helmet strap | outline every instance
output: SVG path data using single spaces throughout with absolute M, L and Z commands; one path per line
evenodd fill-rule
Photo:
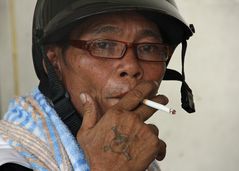
M 76 110 L 71 102 L 69 95 L 65 89 L 62 83 L 59 79 L 55 71 L 53 66 L 46 55 L 44 55 L 44 60 L 47 71 L 48 81 L 48 85 L 47 87 L 43 86 L 41 86 L 42 84 L 41 82 L 39 87 L 43 94 L 47 96 L 49 98 L 52 105 L 55 110 L 61 119 L 67 126 L 68 128 L 74 136 L 76 136 L 78 131 L 80 128 L 82 122 L 82 118 L 81 116 Z M 44 53 L 41 54 L 46 54 L 43 50 Z M 44 89 L 40 88 L 44 87 Z
M 192 113 L 195 112 L 195 107 L 193 97 L 192 91 L 188 85 L 187 84 L 185 80 L 185 76 L 184 67 L 185 58 L 187 46 L 187 42 L 186 40 L 182 42 L 182 51 L 181 55 L 182 65 L 182 80 L 183 78 L 181 89 L 181 101 L 182 105 L 181 103 L 182 108 L 188 112 L 188 113 Z
M 164 78 L 164 80 L 175 80 L 180 81 L 182 82 L 181 89 L 181 105 L 183 109 L 189 113 L 191 113 L 195 112 L 195 108 L 192 91 L 186 82 L 185 79 L 184 64 L 186 52 L 187 47 L 187 43 L 186 40 L 182 42 L 181 60 L 182 62 L 182 73 L 181 75 L 178 71 L 170 69 L 167 69 Z

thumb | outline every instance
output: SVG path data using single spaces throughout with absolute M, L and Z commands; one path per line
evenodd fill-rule
M 97 122 L 97 108 L 96 103 L 92 98 L 91 96 L 86 93 L 81 93 L 80 96 L 80 100 L 83 105 L 82 106 L 82 111 L 83 119 L 81 128 L 84 129 L 90 129 L 94 127 Z

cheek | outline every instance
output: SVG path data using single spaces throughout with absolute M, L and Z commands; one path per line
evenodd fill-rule
M 70 84 L 76 82 L 82 82 L 83 85 L 88 84 L 86 85 L 87 87 L 89 83 L 92 86 L 95 80 L 96 81 L 102 76 L 98 73 L 101 71 L 102 65 L 100 62 L 93 58 L 88 55 L 88 52 L 83 52 L 79 53 L 79 50 L 72 50 L 71 53 L 68 54 L 67 59 L 67 63 L 65 66 L 65 77 L 66 79 L 70 77 L 72 79 L 67 81 L 74 81 L 68 84 Z M 97 72 L 97 76 L 96 74 Z
M 144 79 L 147 80 L 155 80 L 160 81 L 162 80 L 166 70 L 166 64 L 164 63 L 157 63 L 159 64 L 155 63 L 155 64 L 150 63 L 146 63 L 142 65 L 142 66 L 144 70 Z
M 86 92 L 92 96 L 97 102 L 100 102 L 102 97 L 102 89 L 104 89 L 105 85 L 108 81 L 112 72 L 112 65 L 109 64 L 104 61 L 95 59 L 96 58 L 89 57 L 85 55 L 81 55 L 83 56 L 75 56 L 77 57 L 72 56 L 68 59 L 67 64 L 64 68 L 64 81 L 66 88 L 68 91 L 71 97 L 71 99 L 75 107 L 77 108 L 78 112 L 80 112 L 81 106 L 79 99 L 79 96 L 81 92 Z
M 101 89 L 100 88 L 104 83 L 107 79 L 107 77 L 106 73 L 110 73 L 111 71 L 106 67 L 102 63 L 95 60 L 84 57 L 80 57 L 76 60 L 74 60 L 74 63 L 69 66 L 70 71 L 65 74 L 66 78 L 71 78 L 69 79 L 68 80 L 68 84 L 69 86 L 79 88 L 80 91 L 84 91 L 89 93 L 94 97 L 97 93 L 97 89 Z

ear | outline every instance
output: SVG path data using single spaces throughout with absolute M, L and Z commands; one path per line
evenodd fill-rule
M 62 80 L 62 73 L 61 60 L 62 56 L 61 49 L 59 47 L 52 45 L 51 45 L 46 48 L 46 54 L 57 75 L 60 80 Z M 47 73 L 45 62 L 46 61 L 43 61 L 43 65 L 46 73 Z

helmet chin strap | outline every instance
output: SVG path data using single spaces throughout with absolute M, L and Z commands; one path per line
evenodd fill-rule
M 68 128 L 75 137 L 76 137 L 77 133 L 81 126 L 82 120 L 82 119 L 81 115 L 77 112 L 72 103 L 69 96 L 62 83 L 59 79 L 55 71 L 53 66 L 46 55 L 44 55 L 44 60 L 47 71 L 48 80 L 47 81 L 48 85 L 46 87 L 46 83 L 40 82 L 39 88 L 42 93 L 46 96 L 47 96 L 50 101 L 50 103 L 55 110 L 58 114 L 62 121 L 66 124 Z M 46 54 L 43 48 L 42 49 L 42 54 Z
M 181 74 L 177 71 L 171 69 L 167 69 L 164 78 L 164 80 L 175 80 L 180 81 L 182 82 L 181 89 L 181 105 L 183 109 L 189 113 L 191 113 L 195 112 L 195 108 L 192 91 L 188 85 L 187 84 L 185 80 L 184 65 L 185 58 L 187 46 L 187 44 L 186 40 L 182 42 L 182 51 L 181 55 L 182 65 L 182 74 Z

